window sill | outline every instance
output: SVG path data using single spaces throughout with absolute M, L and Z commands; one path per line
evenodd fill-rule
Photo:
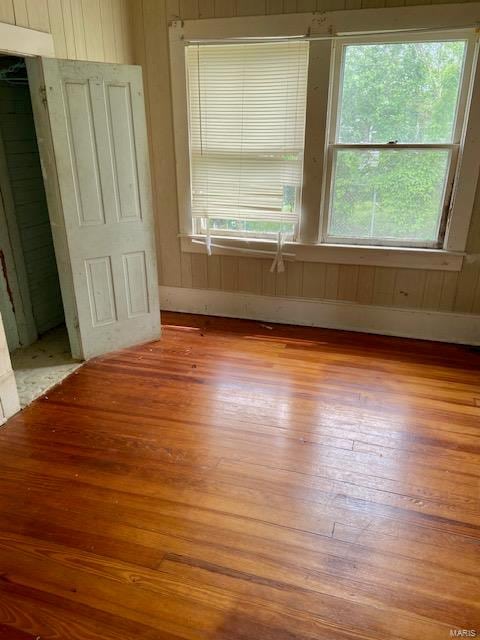
M 284 253 L 296 254 L 294 260 L 298 262 L 316 262 L 402 268 L 454 271 L 460 271 L 463 263 L 464 253 L 454 252 L 438 249 L 429 249 L 398 247 L 385 247 L 360 245 L 322 244 L 313 245 L 294 242 L 285 242 L 283 246 Z M 245 257 L 269 257 L 256 252 L 276 252 L 277 245 L 274 241 L 258 239 L 252 239 L 212 236 L 212 244 L 221 244 L 222 248 L 212 247 L 212 255 L 229 255 Z M 190 236 L 181 236 L 181 252 L 206 254 L 206 249 L 204 245 L 192 241 L 196 240 L 204 240 L 204 236 Z

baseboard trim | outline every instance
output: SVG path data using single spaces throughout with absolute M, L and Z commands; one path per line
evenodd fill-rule
M 365 305 L 348 302 L 324 301 L 301 298 L 274 297 L 260 295 L 178 287 L 159 286 L 161 309 L 172 311 L 257 320 L 269 322 L 302 325 L 396 336 L 463 344 L 480 345 L 480 315 L 449 313 Z

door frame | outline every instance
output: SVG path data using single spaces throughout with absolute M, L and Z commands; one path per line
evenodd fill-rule
M 12 297 L 12 303 L 14 307 L 19 341 L 22 346 L 32 344 L 38 337 L 32 309 L 24 258 L 15 211 L 3 140 L 0 131 L 0 196 L 3 202 L 3 214 L 0 223 L 5 224 L 8 232 L 10 255 L 5 255 L 8 282 Z M 13 55 L 21 57 L 32 57 L 41 56 L 54 57 L 54 42 L 51 34 L 0 22 L 0 53 L 6 55 Z
M 0 22 L 0 53 L 8 55 L 15 55 L 28 58 L 40 56 L 55 57 L 55 52 L 52 34 Z M 18 412 L 20 408 L 15 378 L 12 368 L 1 316 L 0 314 L 0 425 L 13 415 Z M 6 218 L 8 206 L 4 200 L 5 212 Z M 10 243 L 13 238 L 10 234 Z
M 96 322 L 92 299 L 92 285 L 87 274 L 80 273 L 79 261 L 72 263 L 72 257 L 75 253 L 75 237 L 71 237 L 70 223 L 64 215 L 63 208 L 78 198 L 76 185 L 71 188 L 69 175 L 67 189 L 64 185 L 72 151 L 70 139 L 64 140 L 65 118 L 63 96 L 62 64 L 68 69 L 76 63 L 68 61 L 63 62 L 55 59 L 52 35 L 10 26 L 9 31 L 19 34 L 14 45 L 0 44 L 0 51 L 20 54 L 25 57 L 36 132 L 53 241 L 60 282 L 65 319 L 73 358 L 79 360 L 130 344 L 131 333 L 138 328 L 136 335 L 140 341 L 155 339 L 160 335 L 160 316 L 154 311 L 158 309 L 158 293 L 156 269 L 156 252 L 153 233 L 151 243 L 149 235 L 154 224 L 151 202 L 151 184 L 149 166 L 142 153 L 136 151 L 136 142 L 132 150 L 135 160 L 136 181 L 145 180 L 145 190 L 140 189 L 137 215 L 133 216 L 141 223 L 131 231 L 139 234 L 138 243 L 146 243 L 144 250 L 134 255 L 143 262 L 128 267 L 125 262 L 128 252 L 115 261 L 116 276 L 124 278 L 140 278 L 145 288 L 145 306 L 137 312 L 131 311 L 128 285 L 119 294 L 119 302 L 109 293 L 111 305 L 123 304 L 121 316 L 112 311 L 113 320 Z M 126 71 L 128 83 L 136 83 L 135 90 L 131 95 L 131 126 L 135 128 L 131 135 L 140 135 L 140 146 L 147 145 L 141 68 L 128 66 Z M 121 65 L 85 61 L 85 64 L 106 69 L 97 69 L 95 73 L 118 76 L 122 74 Z M 100 327 L 95 335 L 90 335 L 91 327 L 87 317 L 89 312 L 85 302 L 87 296 L 89 301 L 93 327 Z M 125 232 L 115 246 L 119 250 L 130 237 Z M 99 241 L 103 251 L 108 251 L 109 234 Z M 148 209 L 148 220 L 139 213 L 144 206 Z M 31 35 L 30 44 L 25 45 L 27 32 Z M 112 289 L 112 273 L 106 285 Z M 136 316 L 142 316 L 135 326 L 132 322 Z M 104 282 L 100 280 L 99 297 Z M 90 233 L 93 245 L 96 237 Z M 83 297 L 77 292 L 77 285 L 82 292 Z M 89 344 L 87 338 L 92 338 L 93 343 Z M 116 323 L 114 327 L 102 327 Z M 59 123 L 62 133 L 58 133 Z
M 45 107 L 44 96 L 45 87 L 41 62 L 41 57 L 55 58 L 54 42 L 51 34 L 4 23 L 0 23 L 0 53 L 25 57 L 37 139 L 42 167 L 43 178 L 59 276 L 66 322 L 68 330 L 72 358 L 83 360 L 75 300 L 73 293 L 73 279 L 68 258 L 68 249 L 63 219 L 58 210 L 60 199 L 56 166 L 51 137 L 49 116 Z
M 58 271 L 66 324 L 68 333 L 72 357 L 79 360 L 85 360 L 81 344 L 77 307 L 74 292 L 74 283 L 64 217 L 61 209 L 62 205 L 55 153 L 54 151 L 48 110 L 46 106 L 46 90 L 41 58 L 36 56 L 26 59 L 27 70 L 37 139 L 41 162 L 49 216 Z
M 30 57 L 40 56 L 51 57 L 55 57 L 54 42 L 51 33 L 43 32 L 18 26 L 0 22 L 0 52 L 3 54 Z

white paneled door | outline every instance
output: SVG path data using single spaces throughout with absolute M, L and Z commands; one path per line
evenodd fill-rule
M 136 66 L 36 58 L 27 62 L 36 125 L 67 324 L 73 355 L 83 359 L 142 342 L 157 339 L 160 334 L 160 322 L 148 150 L 141 68 Z

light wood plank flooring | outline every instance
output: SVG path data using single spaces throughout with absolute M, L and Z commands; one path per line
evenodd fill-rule
M 162 340 L 91 361 L 0 429 L 0 639 L 123 640 L 311 640 L 370 639 L 439 640 L 451 638 L 450 629 L 479 629 L 479 552 L 480 352 L 466 347 L 340 332 L 165 313 Z

